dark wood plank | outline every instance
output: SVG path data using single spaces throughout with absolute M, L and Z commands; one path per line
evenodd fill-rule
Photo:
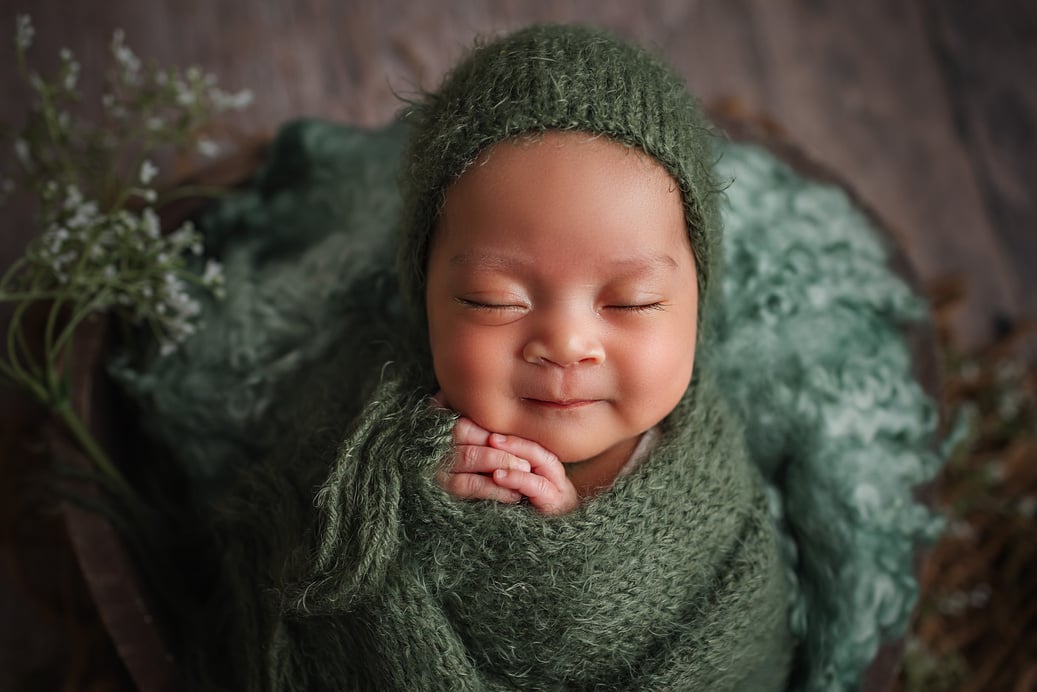
M 983 201 L 993 222 L 995 234 L 1010 260 L 1012 272 L 1018 279 L 1023 315 L 1031 319 L 1037 317 L 1037 239 L 1037 196 L 1033 183 L 1037 178 L 1037 6 L 1023 0 L 1007 0 L 996 5 L 997 9 L 961 0 L 942 1 L 924 0 L 921 4 L 932 44 L 944 77 L 953 119 L 980 185 Z M 1031 340 L 1031 356 L 1037 357 L 1037 349 Z
M 845 177 L 860 194 L 897 232 L 923 279 L 959 272 L 970 279 L 968 298 L 956 327 L 966 342 L 975 344 L 989 337 L 988 316 L 992 310 L 1018 312 L 1018 288 L 983 206 L 979 185 L 953 125 L 940 73 L 924 38 L 923 22 L 912 5 L 894 0 L 854 3 L 803 0 L 772 3 L 757 0 L 749 2 L 765 73 L 765 86 L 760 94 L 762 110 L 779 123 L 798 146 Z

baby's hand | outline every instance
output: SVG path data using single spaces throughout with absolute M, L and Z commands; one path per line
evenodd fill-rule
M 461 417 L 456 424 L 452 433 L 455 450 L 452 466 L 438 471 L 436 479 L 440 486 L 450 494 L 461 499 L 483 499 L 516 504 L 523 496 L 518 492 L 494 483 L 494 473 L 512 470 L 529 473 L 531 466 L 528 462 L 502 450 L 494 449 L 488 446 L 490 434 L 469 419 Z
M 455 426 L 453 436 L 456 452 L 453 464 L 436 475 L 437 482 L 450 494 L 461 499 L 485 499 L 508 503 L 517 503 L 524 496 L 542 513 L 552 515 L 565 514 L 579 505 L 579 498 L 561 463 L 556 456 L 534 442 L 517 437 L 487 432 L 468 418 L 460 418 Z
M 562 464 L 556 456 L 535 442 L 515 436 L 491 433 L 488 438 L 488 443 L 492 449 L 508 453 L 514 458 L 527 461 L 530 467 L 528 471 L 515 468 L 499 468 L 493 472 L 493 480 L 498 486 L 516 491 L 527 497 L 532 505 L 545 515 L 559 515 L 568 513 L 579 505 L 579 497 Z

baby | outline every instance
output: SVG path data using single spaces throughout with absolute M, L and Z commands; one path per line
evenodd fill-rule
M 523 497 L 545 514 L 565 513 L 606 487 L 632 462 L 639 440 L 673 410 L 689 385 L 693 369 L 698 307 L 696 268 L 678 185 L 662 165 L 637 148 L 581 131 L 552 131 L 537 137 L 501 141 L 486 152 L 447 191 L 444 207 L 430 244 L 426 298 L 432 357 L 443 404 L 463 414 L 455 429 L 456 461 L 438 477 L 445 490 L 459 497 L 515 502 Z
M 456 497 L 514 503 L 524 498 L 545 514 L 563 514 L 607 487 L 651 448 L 652 431 L 677 405 L 691 383 L 700 313 L 719 236 L 708 127 L 678 77 L 649 56 L 606 35 L 580 30 L 530 30 L 478 51 L 452 74 L 440 91 L 410 112 L 419 125 L 405 160 L 405 198 L 411 213 L 401 250 L 401 277 L 415 313 L 424 311 L 441 404 L 462 414 L 453 434 L 457 449 L 453 465 L 436 476 L 443 488 Z
M 407 110 L 411 127 L 400 176 L 403 202 L 397 263 L 403 314 L 394 340 L 394 363 L 371 370 L 367 387 L 335 387 L 336 396 L 364 396 L 345 438 L 288 457 L 270 502 L 248 527 L 259 546 L 285 535 L 285 548 L 252 549 L 273 563 L 270 592 L 281 595 L 273 609 L 237 608 L 254 618 L 242 643 L 244 688 L 290 690 L 693 689 L 784 690 L 793 646 L 788 637 L 785 572 L 761 479 L 748 458 L 741 427 L 706 368 L 694 369 L 696 349 L 709 342 L 709 312 L 716 309 L 720 234 L 709 127 L 679 77 L 651 55 L 610 35 L 581 27 L 547 26 L 527 29 L 473 50 L 438 90 Z M 249 580 L 256 572 L 244 558 L 231 561 Z M 355 371 L 363 357 L 345 357 Z M 355 332 L 371 328 L 358 318 Z

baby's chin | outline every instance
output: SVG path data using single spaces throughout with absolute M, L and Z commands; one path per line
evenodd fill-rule
M 490 433 L 496 433 L 521 438 L 535 443 L 554 455 L 564 464 L 577 464 L 593 460 L 607 454 L 632 452 L 640 435 L 613 441 L 607 445 L 602 445 L 598 439 L 578 439 L 575 433 L 581 426 L 575 422 L 569 424 L 562 421 L 557 421 L 549 425 L 539 425 L 521 416 L 510 415 L 510 412 L 462 405 L 450 407 Z

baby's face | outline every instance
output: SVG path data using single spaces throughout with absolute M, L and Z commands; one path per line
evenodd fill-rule
M 538 140 L 498 143 L 451 186 L 430 248 L 426 299 L 435 374 L 448 405 L 486 429 L 534 440 L 566 462 L 628 458 L 640 434 L 658 423 L 674 408 L 687 388 L 693 371 L 697 316 L 696 272 L 678 187 L 661 166 L 640 151 L 582 133 L 553 132 Z

